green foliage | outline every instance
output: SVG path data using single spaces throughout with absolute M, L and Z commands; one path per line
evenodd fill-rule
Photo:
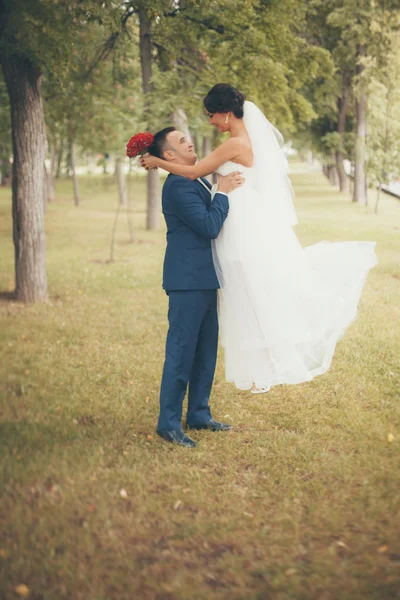
M 121 154 L 128 137 L 135 131 L 146 128 L 154 131 L 170 123 L 174 112 L 180 108 L 187 116 L 192 133 L 209 134 L 210 129 L 203 115 L 202 101 L 209 88 L 219 81 L 227 81 L 238 87 L 261 107 L 286 136 L 297 134 L 323 156 L 341 147 L 349 159 L 353 153 L 350 132 L 353 126 L 352 108 L 355 95 L 372 80 L 377 80 L 387 64 L 391 41 L 391 31 L 399 21 L 396 1 L 312 0 L 306 3 L 293 0 L 219 0 L 187 0 L 172 3 L 168 0 L 124 0 L 121 4 L 82 0 L 73 4 L 67 0 L 14 0 L 1 0 L 5 16 L 1 22 L 0 54 L 15 52 L 30 59 L 42 69 L 44 76 L 43 92 L 49 137 L 59 145 L 62 139 L 73 138 L 83 151 Z M 139 10 L 144 10 L 150 20 L 153 64 L 152 89 L 146 100 L 146 111 L 141 86 L 141 69 L 139 47 Z M 338 124 L 338 104 L 346 87 L 350 86 L 349 115 L 342 139 L 330 134 L 336 131 Z M 0 137 L 2 148 L 9 143 L 6 121 Z
M 173 18 L 166 17 L 155 24 L 153 34 L 161 76 L 167 64 L 170 71 L 175 72 L 170 79 L 169 91 L 164 80 L 162 100 L 168 106 L 177 99 L 184 104 L 198 102 L 197 110 L 201 109 L 202 99 L 210 87 L 219 81 L 227 81 L 244 91 L 248 97 L 258 103 L 272 121 L 287 131 L 293 130 L 303 122 L 309 122 L 315 115 L 311 104 L 303 93 L 304 86 L 315 78 L 332 70 L 332 63 L 328 54 L 324 49 L 309 45 L 303 36 L 306 24 L 304 8 L 293 0 L 284 4 L 274 0 L 268 3 L 255 0 L 244 3 L 239 0 L 219 2 L 185 2 L 182 10 L 176 11 Z M 154 95 L 159 91 L 156 84 Z
M 77 140 L 83 149 L 120 148 L 124 141 L 124 135 L 134 119 L 127 117 L 141 104 L 134 85 L 125 92 L 123 85 L 129 77 L 134 81 L 139 78 L 139 73 L 134 44 L 131 53 L 125 54 L 118 46 L 119 37 L 124 26 L 123 20 L 124 12 L 116 3 L 100 3 L 94 0 L 81 0 L 73 4 L 67 0 L 33 0 L 28 3 L 23 0 L 1 0 L 3 12 L 0 28 L 1 35 L 0 54 L 5 61 L 10 54 L 15 54 L 28 60 L 40 69 L 44 77 L 43 91 L 46 102 L 46 120 L 50 137 L 57 142 L 67 138 Z
M 81 148 L 92 152 L 123 153 L 124 145 L 132 132 L 141 124 L 143 112 L 143 101 L 141 90 L 139 60 L 137 43 L 124 44 L 120 39 L 116 44 L 113 53 L 103 60 L 95 62 L 96 49 L 103 47 L 107 40 L 107 33 L 102 26 L 95 22 L 83 30 L 77 30 L 73 50 L 73 60 L 70 61 L 68 75 L 63 86 L 59 87 L 57 81 L 50 77 L 44 82 L 44 95 L 46 99 L 46 119 L 51 135 L 73 139 Z
M 114 31 L 117 25 L 116 18 L 118 8 L 109 3 L 100 3 L 95 0 L 81 0 L 73 4 L 68 0 L 31 0 L 27 2 L 23 0 L 1 0 L 2 14 L 0 48 L 0 54 L 4 56 L 15 54 L 28 59 L 38 67 L 46 71 L 58 79 L 61 86 L 74 58 L 74 43 L 77 31 L 88 28 L 94 20 L 109 31 Z
M 393 32 L 399 24 L 399 2 L 360 0 L 312 0 L 308 3 L 307 26 L 307 39 L 309 43 L 319 45 L 328 51 L 335 67 L 334 73 L 326 73 L 322 77 L 313 79 L 304 92 L 312 104 L 318 116 L 308 132 L 304 131 L 301 135 L 303 142 L 307 139 L 312 148 L 326 161 L 335 150 L 341 150 L 347 159 L 354 160 L 354 137 L 351 133 L 355 124 L 353 113 L 354 101 L 361 91 L 367 91 L 371 81 L 380 79 L 388 64 L 393 60 L 391 50 L 393 39 Z M 346 97 L 348 105 L 345 131 L 341 133 L 341 141 L 334 133 L 338 129 L 339 115 L 339 107 Z M 369 143 L 370 170 L 375 160 L 376 143 Z M 372 124 L 377 118 L 372 113 L 377 107 L 377 102 L 369 102 L 369 118 Z
M 400 173 L 400 41 L 400 37 L 397 33 L 392 40 L 392 48 L 386 68 L 379 73 L 379 79 L 375 78 L 371 81 L 369 88 L 369 97 L 370 113 L 368 129 L 368 151 L 367 170 L 370 180 L 377 184 L 381 183 L 387 184 L 398 178 Z

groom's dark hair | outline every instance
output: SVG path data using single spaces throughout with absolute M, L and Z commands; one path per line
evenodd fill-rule
M 176 127 L 171 126 L 161 130 L 154 135 L 154 139 L 152 144 L 149 148 L 149 152 L 150 154 L 159 158 L 164 159 L 163 153 L 168 149 L 167 135 L 172 132 L 176 131 Z

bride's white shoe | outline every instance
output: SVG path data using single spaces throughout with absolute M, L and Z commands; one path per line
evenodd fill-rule
M 253 386 L 251 390 L 251 393 L 254 394 L 261 394 L 269 392 L 271 388 L 270 386 L 266 387 L 256 388 L 258 387 Z

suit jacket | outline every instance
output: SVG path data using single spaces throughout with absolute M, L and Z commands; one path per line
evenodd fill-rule
M 197 180 L 192 180 L 176 175 L 169 174 L 164 184 L 162 194 L 162 209 L 167 227 L 167 244 L 163 272 L 163 287 L 166 291 L 215 289 L 219 286 L 212 259 L 211 240 L 218 237 L 228 213 L 229 207 L 228 197 L 224 194 L 217 192 L 211 204 L 211 186 L 206 180 L 202 179 L 209 191 Z

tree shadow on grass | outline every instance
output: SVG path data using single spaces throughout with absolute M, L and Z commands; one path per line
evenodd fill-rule
M 0 289 L 0 303 L 4 303 L 17 301 L 16 300 L 15 291 L 9 292 L 11 291 L 1 291 Z
M 26 420 L 21 420 L 17 422 L 7 421 L 0 423 L 0 446 L 4 446 L 18 451 L 41 452 L 46 449 L 51 449 L 62 444 L 67 444 L 76 440 L 80 433 L 74 428 L 65 425 L 56 427 L 41 423 L 34 422 Z
M 33 422 L 26 420 L 22 420 L 17 422 L 7 421 L 0 423 L 0 454 L 3 458 L 3 482 L 8 479 L 13 478 L 13 468 L 16 464 L 14 458 L 25 468 L 32 462 L 39 461 L 42 465 L 55 453 L 62 454 L 67 446 L 71 446 L 77 442 L 81 436 L 75 428 L 68 426 L 51 426 L 46 424 Z

